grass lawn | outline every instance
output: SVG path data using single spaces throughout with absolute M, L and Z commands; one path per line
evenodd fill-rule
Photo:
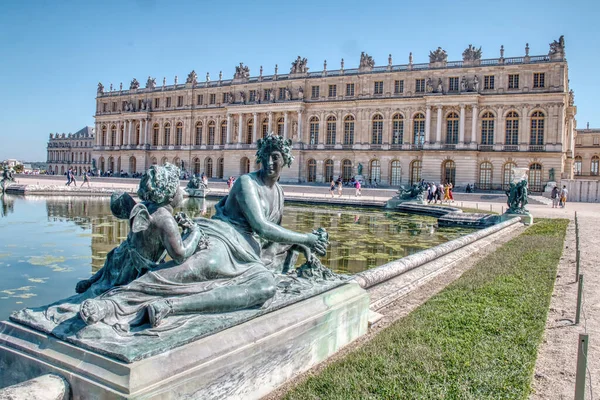
M 406 317 L 385 329 L 368 343 L 346 357 L 329 365 L 320 373 L 307 379 L 286 394 L 286 399 L 526 399 L 530 393 L 530 385 L 538 348 L 544 329 L 558 264 L 562 251 L 568 220 L 540 219 L 520 236 L 510 241 L 478 263 L 457 280 Z

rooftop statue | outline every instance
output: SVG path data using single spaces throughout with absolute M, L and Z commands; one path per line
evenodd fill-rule
M 97 90 L 97 94 L 104 94 L 104 87 L 102 83 L 100 81 L 98 84 Z
M 375 62 L 372 56 L 371 56 L 364 52 L 361 52 L 361 54 L 359 66 L 360 69 L 371 69 L 375 66 Z
M 564 53 L 565 48 L 565 44 L 564 35 L 561 35 L 558 40 L 554 40 L 551 44 L 550 42 L 550 48 L 549 55 L 551 55 L 560 53 Z
M 439 62 L 446 62 L 447 60 L 447 52 L 440 47 L 439 47 L 434 51 L 430 51 L 430 55 L 429 56 L 430 59 L 430 63 Z
M 250 76 L 250 71 L 248 66 L 244 66 L 244 64 L 240 62 L 239 66 L 236 66 L 235 69 L 234 79 L 248 79 Z
M 574 106 L 575 96 L 574 97 L 574 92 L 571 88 L 571 90 L 569 90 L 569 95 L 568 104 L 570 107 Z
M 133 79 L 130 84 L 130 90 L 134 90 L 139 88 L 139 83 L 136 78 L 133 78 Z
M 292 62 L 292 66 L 290 72 L 290 74 L 303 74 L 307 73 L 309 68 L 307 66 L 307 59 L 305 58 L 301 58 L 299 55 L 296 60 Z
M 156 79 L 149 76 L 146 83 L 146 88 L 150 89 L 154 89 L 156 86 Z
M 463 60 L 464 61 L 473 61 L 480 60 L 482 55 L 482 50 L 480 46 L 477 50 L 472 44 L 469 44 L 469 47 L 462 52 Z
M 187 80 L 186 78 L 186 83 L 189 84 L 195 85 L 197 82 L 197 75 L 195 72 L 195 70 L 192 70 L 188 75 Z

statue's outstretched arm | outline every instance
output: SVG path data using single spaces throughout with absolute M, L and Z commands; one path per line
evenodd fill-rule
M 170 213 L 167 215 L 158 216 L 159 220 L 155 221 L 159 229 L 161 240 L 169 256 L 173 259 L 176 264 L 181 264 L 195 252 L 202 236 L 199 227 L 195 224 L 190 224 L 190 226 L 186 226 L 189 230 L 189 235 L 184 239 L 182 239 L 178 228 L 178 224 Z

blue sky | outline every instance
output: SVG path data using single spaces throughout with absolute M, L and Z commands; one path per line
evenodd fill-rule
M 578 127 L 600 127 L 600 117 L 595 99 L 600 87 L 598 74 L 600 33 L 597 19 L 600 14 L 600 1 L 429 1 L 322 1 L 302 0 L 286 2 L 228 0 L 217 2 L 187 1 L 134 0 L 88 2 L 67 0 L 43 1 L 4 0 L 0 9 L 0 159 L 13 158 L 30 161 L 45 161 L 49 132 L 74 132 L 86 125 L 93 125 L 97 82 L 101 81 L 107 90 L 111 82 L 117 88 L 121 81 L 126 88 L 134 76 L 143 85 L 150 74 L 160 84 L 164 75 L 170 85 L 177 74 L 181 83 L 193 68 L 203 80 L 207 71 L 215 80 L 222 69 L 224 78 L 231 78 L 238 63 L 243 62 L 250 67 L 251 75 L 258 75 L 259 66 L 264 65 L 264 74 L 271 74 L 278 63 L 280 73 L 287 73 L 291 62 L 299 55 L 307 58 L 311 71 L 322 70 L 323 60 L 328 59 L 328 69 L 337 69 L 341 58 L 345 59 L 345 68 L 357 67 L 361 50 L 375 57 L 376 65 L 386 65 L 389 52 L 393 55 L 394 64 L 406 63 L 412 50 L 415 63 L 427 62 L 429 51 L 441 46 L 449 53 L 449 60 L 460 60 L 462 52 L 470 43 L 483 48 L 483 58 L 499 57 L 500 44 L 505 46 L 505 57 L 523 56 L 525 43 L 529 42 L 531 55 L 547 54 L 550 42 L 565 34 L 571 85 L 576 95 Z

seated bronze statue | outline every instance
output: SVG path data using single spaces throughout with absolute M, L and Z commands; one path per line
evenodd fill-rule
M 170 165 L 151 167 L 141 180 L 138 196 L 143 202 L 135 204 L 125 198 L 116 201 L 115 210 L 129 210 L 130 234 L 124 243 L 109 254 L 104 268 L 91 278 L 78 284 L 77 291 L 89 296 L 80 306 L 80 316 L 88 324 L 102 322 L 120 330 L 128 330 L 133 326 L 149 322 L 154 328 L 170 315 L 225 312 L 264 306 L 276 293 L 277 275 L 289 268 L 290 253 L 302 251 L 308 262 L 319 262 L 314 255 L 326 255 L 327 235 L 316 233 L 297 233 L 281 227 L 284 200 L 282 189 L 278 182 L 283 167 L 292 163 L 291 141 L 271 135 L 258 141 L 257 162 L 261 164 L 261 170 L 244 175 L 237 180 L 228 195 L 216 204 L 216 214 L 210 219 L 200 218 L 193 221 L 181 213 L 174 218 L 172 214 L 180 196 L 178 168 Z M 161 262 L 166 253 L 173 260 Z M 181 236 L 178 227 L 184 228 Z

